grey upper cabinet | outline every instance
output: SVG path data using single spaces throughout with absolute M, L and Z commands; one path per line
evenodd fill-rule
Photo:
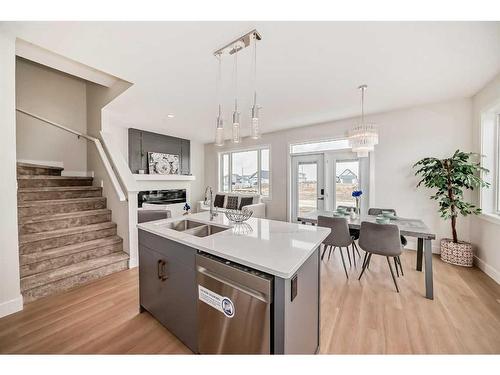
M 186 246 L 141 230 L 139 230 L 139 279 L 140 301 L 141 307 L 148 311 L 194 352 L 197 352 L 197 290 L 195 264 L 195 258 L 196 250 Z
M 139 169 L 148 170 L 147 152 L 158 152 L 179 155 L 180 161 L 180 174 L 190 174 L 190 140 L 149 132 L 137 129 L 129 128 L 128 136 L 129 150 L 129 166 L 133 174 L 137 173 Z

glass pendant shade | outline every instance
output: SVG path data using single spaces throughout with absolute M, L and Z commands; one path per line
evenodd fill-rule
M 235 143 L 240 143 L 241 141 L 240 128 L 240 114 L 239 114 L 236 109 L 233 114 L 232 136 L 232 142 Z
M 220 114 L 219 115 L 217 118 L 216 136 L 215 145 L 218 146 L 224 146 L 224 134 L 223 121 Z
M 259 121 L 260 123 L 259 114 L 259 109 L 255 104 L 252 108 L 251 130 L 251 138 L 254 139 L 258 139 L 260 138 L 260 134 Z

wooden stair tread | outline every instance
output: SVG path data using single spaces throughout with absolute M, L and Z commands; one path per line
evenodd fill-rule
M 20 261 L 21 265 L 31 264 L 42 261 L 76 253 L 100 247 L 107 246 L 123 242 L 122 238 L 118 236 L 111 236 L 103 238 L 84 242 L 83 242 L 50 249 L 34 253 L 20 255 Z
M 30 234 L 25 234 L 19 235 L 19 243 L 22 244 L 44 240 L 52 238 L 81 233 L 94 231 L 99 230 L 112 228 L 116 227 L 116 224 L 110 221 L 109 222 L 87 225 L 61 229 Z
M 24 188 L 20 188 L 18 189 L 18 193 L 36 192 L 43 192 L 52 191 L 59 192 L 84 190 L 87 191 L 95 191 L 103 189 L 101 187 L 89 186 L 58 186 L 56 187 L 38 187 Z
M 19 175 L 18 174 L 17 179 L 28 179 L 49 180 L 93 180 L 93 177 L 81 176 L 62 176 L 42 175 Z
M 81 211 L 77 211 L 66 213 L 62 213 L 42 215 L 37 216 L 25 217 L 19 219 L 19 224 L 29 224 L 48 221 L 52 221 L 70 218 L 75 218 L 79 217 L 99 215 L 106 214 L 111 214 L 111 209 L 103 209 L 89 210 Z
M 108 255 L 84 261 L 60 268 L 28 276 L 21 278 L 21 290 L 23 291 L 44 285 L 82 273 L 103 267 L 115 263 L 129 259 L 128 254 L 122 251 Z
M 43 205 L 62 204 L 66 204 L 86 202 L 99 201 L 106 199 L 105 197 L 88 197 L 84 198 L 77 198 L 61 199 L 41 200 L 27 201 L 23 201 L 18 203 L 18 208 L 37 206 Z
M 22 167 L 40 168 L 45 169 L 59 170 L 61 171 L 65 169 L 63 167 L 51 166 L 44 165 L 20 162 L 16 162 L 17 166 Z

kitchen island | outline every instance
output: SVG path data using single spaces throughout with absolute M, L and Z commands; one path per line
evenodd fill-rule
M 257 218 L 251 218 L 243 224 L 231 223 L 222 212 L 210 221 L 210 212 L 205 212 L 139 224 L 139 266 L 141 311 L 147 310 L 192 350 L 196 353 L 257 353 L 290 354 L 294 353 L 313 354 L 319 349 L 319 325 L 320 279 L 319 246 L 329 233 L 331 229 Z

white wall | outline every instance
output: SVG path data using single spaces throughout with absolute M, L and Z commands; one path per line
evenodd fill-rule
M 500 218 L 491 217 L 486 214 L 471 218 L 470 225 L 471 240 L 476 248 L 476 264 L 487 274 L 500 283 Z M 500 103 L 500 73 L 472 98 L 473 151 L 481 153 L 481 114 Z M 485 164 L 494 165 L 491 160 L 492 154 L 486 156 Z M 476 201 L 479 202 L 479 195 L 477 191 L 474 196 Z M 492 177 L 494 172 L 490 167 L 491 172 L 489 177 Z
M 415 189 L 418 179 L 413 175 L 412 164 L 422 158 L 428 156 L 444 157 L 451 154 L 458 148 L 465 150 L 471 150 L 471 99 L 457 99 L 444 102 L 373 115 L 368 117 L 380 126 L 380 143 L 376 148 L 374 156 L 374 186 L 371 185 L 373 201 L 370 205 L 374 207 L 393 207 L 402 216 L 420 218 L 437 233 L 438 238 L 450 236 L 449 222 L 445 222 L 438 217 L 437 204 L 429 199 L 431 192 L 426 189 Z M 271 146 L 271 199 L 267 205 L 267 216 L 272 219 L 286 220 L 288 199 L 287 182 L 289 178 L 287 164 L 290 143 L 339 137 L 344 137 L 347 130 L 351 128 L 356 118 L 338 121 L 265 134 L 257 141 L 245 137 L 239 146 L 235 147 L 227 141 L 227 146 L 219 148 L 211 144 L 205 145 L 205 181 L 207 185 L 217 187 L 217 153 L 224 150 L 250 147 L 257 144 L 266 144 Z M 462 240 L 469 240 L 469 226 L 466 218 L 458 221 L 458 233 Z M 439 244 L 435 241 L 435 251 Z
M 18 57 L 16 65 L 16 103 L 18 107 L 48 119 L 85 134 L 87 130 L 86 107 L 86 86 L 84 81 L 66 74 Z M 86 141 L 66 132 L 51 126 L 24 114 L 17 113 L 17 159 L 24 160 L 59 162 L 63 163 L 66 175 L 72 172 L 87 172 L 87 148 Z
M 0 175 L 0 257 L 0 317 L 4 316 L 22 309 L 22 297 L 20 293 L 19 262 L 17 227 L 17 192 L 16 169 L 16 133 L 15 110 L 15 39 L 0 34 L 0 126 L 2 136 L 0 138 Z

